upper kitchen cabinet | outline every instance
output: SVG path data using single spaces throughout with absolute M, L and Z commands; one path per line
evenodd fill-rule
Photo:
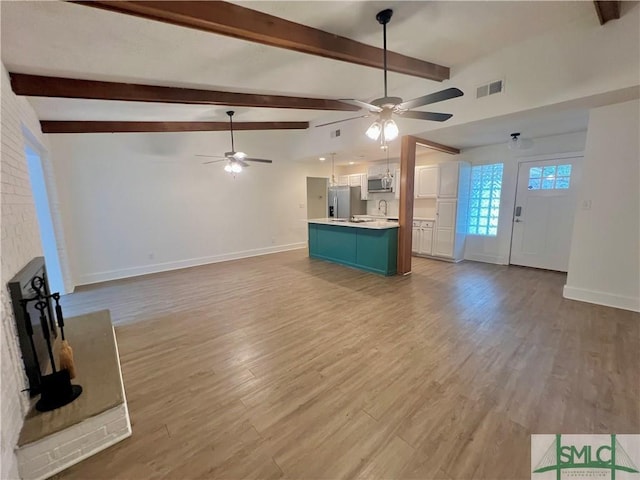
M 361 187 L 361 200 L 368 200 L 368 191 L 367 174 L 363 173 L 360 174 L 341 175 L 336 178 L 338 185 L 356 186 Z
M 436 198 L 438 191 L 438 175 L 439 165 L 433 165 L 429 166 L 416 167 L 415 194 L 415 198 Z
M 438 165 L 437 198 L 456 198 L 458 195 L 458 191 L 460 162 L 446 162 Z

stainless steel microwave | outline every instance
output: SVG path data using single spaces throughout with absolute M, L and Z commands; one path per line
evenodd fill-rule
M 368 177 L 368 192 L 391 192 L 392 190 L 391 186 L 388 188 L 383 188 L 382 180 L 383 176 L 377 176 L 373 177 Z

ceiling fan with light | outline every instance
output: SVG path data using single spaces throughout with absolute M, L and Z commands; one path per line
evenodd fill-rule
M 451 118 L 453 114 L 419 111 L 411 110 L 423 106 L 462 96 L 463 92 L 456 88 L 450 88 L 406 101 L 399 97 L 389 97 L 387 91 L 387 50 L 386 27 L 392 16 L 394 10 L 386 9 L 379 12 L 376 16 L 377 21 L 383 26 L 383 44 L 384 80 L 384 97 L 373 100 L 369 103 L 353 99 L 340 99 L 341 102 L 351 104 L 369 110 L 369 114 L 317 125 L 316 128 L 356 119 L 372 116 L 378 116 L 365 133 L 371 140 L 379 140 L 384 148 L 387 141 L 391 141 L 398 137 L 399 131 L 398 127 L 393 118 L 393 114 L 405 118 L 443 122 Z
M 226 172 L 235 174 L 241 172 L 243 167 L 247 167 L 251 166 L 247 162 L 273 163 L 272 160 L 248 157 L 244 152 L 239 151 L 235 151 L 233 131 L 233 119 L 234 111 L 227 111 L 226 113 L 229 117 L 230 124 L 231 146 L 231 151 L 225 152 L 224 156 L 202 155 L 195 155 L 199 157 L 217 158 L 213 160 L 202 163 L 207 164 L 226 161 L 227 162 L 224 168 Z

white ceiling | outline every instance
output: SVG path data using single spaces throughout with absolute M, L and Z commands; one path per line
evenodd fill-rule
M 317 97 L 373 99 L 382 95 L 382 71 L 244 41 L 65 2 L 31 1 L 27 2 L 1 2 L 2 59 L 9 71 L 91 79 Z M 258 1 L 239 4 L 381 47 L 381 27 L 374 18 L 377 11 L 391 6 L 395 13 L 388 30 L 389 49 L 456 68 L 506 44 L 512 44 L 587 16 L 595 17 L 595 10 L 589 2 L 417 2 Z M 226 109 L 195 106 L 172 106 L 113 102 L 41 99 L 32 101 L 39 116 L 48 119 L 199 120 Z M 327 112 L 253 109 L 246 116 L 252 120 L 314 120 Z M 425 93 L 442 89 L 441 83 L 390 73 L 389 83 L 393 93 L 402 96 L 402 87 L 417 86 Z

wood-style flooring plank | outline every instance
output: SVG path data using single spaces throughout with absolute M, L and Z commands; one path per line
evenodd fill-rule
M 333 478 L 456 479 L 528 478 L 531 433 L 637 433 L 640 429 L 639 386 L 640 354 L 640 314 L 562 299 L 561 291 L 567 277 L 561 273 L 469 262 L 453 264 L 414 257 L 412 276 L 387 278 L 308 258 L 305 251 L 293 251 L 81 287 L 62 301 L 67 316 L 108 308 L 115 324 L 134 435 L 56 476 L 61 479 Z

